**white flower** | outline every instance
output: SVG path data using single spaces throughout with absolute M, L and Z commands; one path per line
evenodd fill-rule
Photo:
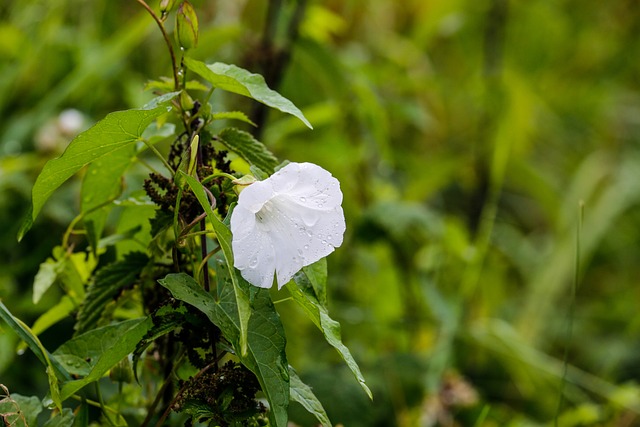
M 321 167 L 310 163 L 290 163 L 267 179 L 253 183 L 242 191 L 231 217 L 232 245 L 235 266 L 249 283 L 262 288 L 271 288 L 275 272 L 279 289 L 285 284 L 304 266 L 309 265 L 328 255 L 342 244 L 345 227 L 344 215 L 341 205 L 343 197 L 337 179 Z

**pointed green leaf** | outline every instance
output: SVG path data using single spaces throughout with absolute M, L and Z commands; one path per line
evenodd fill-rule
M 240 318 L 240 352 L 244 355 L 247 350 L 247 331 L 249 320 L 251 315 L 248 296 L 240 287 L 240 281 L 236 273 L 234 266 L 234 261 L 231 243 L 232 237 L 231 232 L 227 226 L 220 221 L 211 208 L 211 204 L 201 184 L 193 177 L 180 172 L 180 175 L 185 179 L 207 214 L 207 216 L 214 230 L 226 261 L 226 265 L 233 284 L 234 291 L 236 298 L 236 303 Z
M 319 302 L 314 294 L 313 288 L 306 274 L 299 272 L 294 277 L 294 281 L 290 281 L 286 286 L 295 302 L 297 302 L 305 311 L 313 322 L 320 330 L 324 335 L 328 343 L 335 348 L 344 360 L 363 389 L 371 399 L 373 398 L 370 390 L 366 384 L 363 376 L 356 362 L 353 358 L 349 350 L 341 341 L 341 332 L 340 324 L 329 316 L 326 308 Z
M 112 207 L 108 202 L 112 201 L 121 194 L 123 187 L 123 175 L 129 169 L 136 155 L 136 147 L 132 144 L 123 147 L 108 154 L 90 164 L 83 180 L 81 194 L 81 211 L 83 215 L 83 220 L 88 233 L 91 246 L 95 253 L 106 222 L 107 217 Z
M 290 394 L 291 400 L 295 401 L 302 405 L 310 414 L 314 415 L 322 427 L 333 427 L 321 403 L 315 395 L 310 387 L 301 380 L 294 369 L 289 365 L 290 385 Z
M 139 140 L 146 127 L 158 117 L 170 110 L 166 103 L 176 94 L 172 93 L 158 98 L 141 109 L 135 109 L 115 112 L 111 113 L 88 130 L 83 132 L 73 139 L 63 154 L 59 158 L 48 161 L 37 179 L 32 190 L 32 211 L 20 230 L 18 237 L 19 241 L 29 229 L 46 201 L 56 189 L 83 167 L 90 163 Z
M 221 142 L 231 150 L 239 155 L 251 165 L 254 165 L 271 175 L 278 164 L 277 158 L 259 141 L 255 139 L 252 135 L 247 132 L 239 130 L 235 128 L 226 128 L 218 136 Z
M 4 320 L 11 329 L 17 334 L 19 338 L 26 342 L 28 346 L 42 363 L 47 367 L 51 366 L 57 377 L 57 378 L 67 380 L 71 378 L 69 373 L 44 347 L 39 340 L 26 324 L 19 319 L 13 316 L 6 306 L 0 301 L 0 319 Z
M 147 318 L 139 318 L 125 321 L 92 330 L 68 341 L 54 352 L 54 357 L 71 372 L 77 375 L 87 375 L 82 379 L 66 382 L 61 389 L 61 397 L 63 401 L 91 382 L 99 380 L 105 373 L 133 351 L 138 343 L 151 327 L 151 320 Z
M 193 278 L 185 274 L 170 274 L 158 282 L 170 291 L 175 298 L 197 308 L 208 317 L 211 322 L 218 326 L 225 337 L 233 346 L 242 363 L 256 375 L 269 402 L 271 424 L 275 427 L 286 427 L 288 418 L 287 411 L 289 400 L 289 375 L 285 349 L 286 341 L 283 327 L 269 295 L 269 291 L 265 289 L 256 289 L 252 301 L 253 312 L 249 322 L 248 351 L 243 355 L 240 351 L 240 322 L 233 287 L 226 268 L 220 267 L 218 271 L 218 290 L 220 298 L 217 302 L 212 295 L 204 291 Z M 243 281 L 240 285 L 248 289 L 250 285 Z
M 45 262 L 40 264 L 40 267 L 34 279 L 33 290 L 33 303 L 37 304 L 43 295 L 55 282 L 60 272 L 63 268 L 64 260 L 53 260 L 52 258 L 48 258 Z
M 184 64 L 192 71 L 198 74 L 217 88 L 251 98 L 268 106 L 292 115 L 298 118 L 310 128 L 313 128 L 300 110 L 289 100 L 273 90 L 269 88 L 261 75 L 252 73 L 236 66 L 218 62 L 211 64 L 206 64 L 191 58 L 184 58 Z

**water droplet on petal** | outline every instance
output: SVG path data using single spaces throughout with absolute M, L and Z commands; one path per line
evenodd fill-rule
M 299 198 L 300 201 L 304 203 L 305 201 L 306 203 L 306 197 L 303 196 Z
M 258 261 L 257 257 L 253 257 L 255 258 L 251 259 L 249 266 L 250 268 L 254 268 L 258 265 Z
M 306 233 L 309 237 L 313 236 L 313 232 L 311 230 L 308 229 L 307 228 Z
M 318 222 L 319 218 L 318 214 L 315 211 L 311 210 L 305 210 L 302 214 L 302 219 L 305 224 L 310 227 L 315 225 Z
M 304 255 L 303 254 L 303 253 L 302 249 L 298 249 L 298 251 L 297 251 L 300 256 Z
M 322 240 L 322 244 L 325 244 L 326 246 L 327 242 L 326 240 Z
M 331 234 L 330 236 L 329 234 L 327 237 L 327 240 L 331 240 L 332 238 Z
M 307 250 L 309 249 L 309 245 L 304 245 L 304 249 Z

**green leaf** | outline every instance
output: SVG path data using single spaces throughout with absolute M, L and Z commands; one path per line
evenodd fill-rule
M 239 155 L 251 165 L 254 165 L 271 175 L 278 164 L 277 158 L 260 142 L 247 132 L 239 130 L 235 128 L 226 128 L 218 136 L 221 142 L 230 149 Z
M 314 415 L 322 427 L 333 427 L 322 405 L 309 386 L 302 382 L 293 367 L 289 366 L 290 386 L 290 394 L 291 400 L 295 401 L 302 405 L 310 414 Z
M 131 287 L 135 284 L 141 272 L 145 268 L 149 261 L 148 257 L 144 254 L 140 252 L 133 252 L 126 255 L 124 259 L 105 266 L 98 270 L 93 281 L 89 287 L 83 304 L 80 309 L 75 327 L 77 334 L 81 334 L 95 326 L 101 315 L 105 306 L 117 296 L 124 288 Z
M 249 124 L 255 127 L 257 125 L 247 117 L 245 113 L 238 111 L 233 111 L 229 112 L 221 112 L 213 113 L 211 117 L 215 120 L 228 119 L 233 119 L 241 121 Z
M 145 128 L 159 116 L 169 111 L 169 107 L 165 104 L 176 94 L 174 93 L 157 98 L 141 109 L 135 109 L 110 113 L 102 120 L 89 129 L 73 139 L 65 151 L 59 158 L 48 161 L 36 181 L 32 190 L 32 210 L 19 231 L 18 239 L 20 240 L 29 229 L 46 201 L 56 189 L 83 167 L 115 151 L 132 144 L 140 139 Z
M 43 295 L 55 282 L 59 274 L 64 267 L 64 260 L 53 260 L 52 258 L 48 258 L 44 263 L 41 263 L 38 272 L 35 277 L 33 287 L 33 303 L 37 304 Z
M 18 427 L 37 426 L 37 416 L 42 412 L 43 408 L 41 401 L 38 397 L 34 396 L 29 397 L 18 394 L 11 394 L 9 398 L 0 399 L 0 414 L 6 418 L 4 420 L 8 426 Z M 16 415 L 8 415 L 13 412 Z
M 303 267 L 303 271 L 313 288 L 315 295 L 320 303 L 323 307 L 327 307 L 326 285 L 327 277 L 327 262 L 325 257 L 311 265 Z
M 60 390 L 58 380 L 54 371 L 51 365 L 46 367 L 46 372 L 48 380 L 50 392 L 49 393 L 50 397 L 56 408 L 60 411 L 62 410 L 62 402 L 60 394 Z
M 365 382 L 365 380 L 356 362 L 353 358 L 348 348 L 342 343 L 341 338 L 340 324 L 329 316 L 327 310 L 318 300 L 314 294 L 313 288 L 306 274 L 299 272 L 294 277 L 294 281 L 290 281 L 286 286 L 292 297 L 305 311 L 313 322 L 320 330 L 329 344 L 335 348 L 344 360 L 359 383 L 370 399 L 373 399 L 372 394 Z
M 212 64 L 208 64 L 189 58 L 184 58 L 184 63 L 189 69 L 198 74 L 217 88 L 251 98 L 268 106 L 292 115 L 298 118 L 306 125 L 312 129 L 311 125 L 300 110 L 289 100 L 278 93 L 270 89 L 265 82 L 263 77 L 236 66 L 217 62 Z
M 120 195 L 123 189 L 123 174 L 129 169 L 136 155 L 136 147 L 132 145 L 127 145 L 106 155 L 90 164 L 83 180 L 81 194 L 81 211 L 83 215 L 83 220 L 88 233 L 90 243 L 95 255 L 98 243 L 105 225 L 107 217 L 113 206 L 110 202 Z
M 74 423 L 75 418 L 73 412 L 70 408 L 64 408 L 61 413 L 54 417 L 48 420 L 42 427 L 72 427 Z
M 287 411 L 289 399 L 289 375 L 285 349 L 286 341 L 283 327 L 269 295 L 269 291 L 265 289 L 256 289 L 252 301 L 253 312 L 249 322 L 248 343 L 248 350 L 246 354 L 240 353 L 240 323 L 234 290 L 226 268 L 218 266 L 218 290 L 220 298 L 217 302 L 212 295 L 204 291 L 193 278 L 183 273 L 169 275 L 158 282 L 170 291 L 175 298 L 195 307 L 207 316 L 211 322 L 218 326 L 226 339 L 231 343 L 242 363 L 256 375 L 269 402 L 271 424 L 275 427 L 285 427 L 287 423 Z M 248 290 L 249 284 L 242 280 L 241 285 Z
M 125 321 L 95 329 L 80 335 L 66 342 L 54 352 L 54 356 L 72 373 L 78 375 L 86 375 L 83 379 L 65 382 L 60 393 L 63 401 L 88 384 L 99 379 L 109 370 L 134 350 L 136 346 L 151 326 L 151 320 L 147 318 L 140 318 Z
M 236 304 L 239 315 L 240 341 L 240 352 L 243 356 L 247 350 L 247 332 L 249 320 L 251 315 L 248 296 L 240 287 L 240 280 L 234 267 L 234 261 L 232 248 L 231 244 L 232 236 L 230 229 L 224 224 L 220 220 L 215 214 L 212 209 L 208 198 L 201 184 L 194 178 L 180 171 L 181 176 L 185 179 L 207 214 L 207 216 L 214 230 L 226 261 L 226 265 L 233 284 L 233 287 L 236 298 Z
M 0 301 L 0 319 L 4 320 L 11 329 L 17 334 L 19 338 L 26 342 L 28 346 L 34 353 L 39 360 L 47 367 L 51 366 L 57 377 L 57 378 L 67 380 L 72 379 L 68 371 L 48 352 L 33 333 L 24 322 L 13 316 L 6 306 Z

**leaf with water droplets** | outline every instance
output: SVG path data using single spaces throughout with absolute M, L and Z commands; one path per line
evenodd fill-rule
M 91 382 L 99 380 L 105 373 L 133 351 L 138 343 L 152 325 L 150 318 L 140 318 L 128 320 L 92 330 L 76 337 L 66 342 L 53 353 L 54 357 L 59 360 L 69 372 L 86 377 L 81 379 L 66 382 L 61 389 L 61 400 L 66 399 Z

